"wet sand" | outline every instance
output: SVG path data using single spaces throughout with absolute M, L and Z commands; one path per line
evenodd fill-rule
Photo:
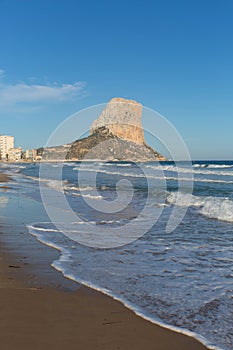
M 161 350 L 169 349 L 178 350 L 203 350 L 206 348 L 190 337 L 169 331 L 144 320 L 127 309 L 120 303 L 102 294 L 83 287 L 73 291 L 74 285 L 70 286 L 70 290 L 61 286 L 51 287 L 39 281 L 35 282 L 32 270 L 30 275 L 24 274 L 22 262 L 13 261 L 11 257 L 5 254 L 4 259 L 0 263 L 0 311 L 0 329 L 1 349 L 10 350 L 16 349 L 20 350 L 39 349 L 48 350 L 55 349 L 60 350 L 71 349 L 90 349 L 113 350 L 117 349 L 128 350 L 134 349 Z M 53 273 L 51 271 L 47 273 L 52 277 Z M 51 280 L 51 285 L 55 282 Z
M 192 338 L 157 326 L 137 316 L 118 301 L 66 279 L 50 266 L 51 262 L 59 257 L 59 252 L 40 243 L 26 231 L 16 233 L 18 229 L 9 226 L 8 231 L 5 226 L 0 229 L 0 329 L 1 349 L 6 350 L 54 350 L 76 349 L 123 350 L 205 350 L 204 346 Z
M 10 178 L 7 174 L 1 173 L 0 174 L 0 184 L 3 183 L 7 182 L 11 179 Z

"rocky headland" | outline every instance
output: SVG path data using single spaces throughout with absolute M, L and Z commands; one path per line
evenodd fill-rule
M 50 148 L 46 148 L 43 153 L 43 160 L 71 160 L 75 161 L 82 160 L 124 161 L 142 162 L 146 161 L 165 160 L 167 159 L 146 144 L 144 138 L 144 133 L 141 121 L 142 113 L 142 105 L 136 101 L 119 98 L 113 98 L 106 106 L 98 118 L 92 123 L 90 130 L 90 136 L 74 141 L 72 144 Z

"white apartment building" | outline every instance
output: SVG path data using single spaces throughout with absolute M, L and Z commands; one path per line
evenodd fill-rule
M 7 159 L 8 155 L 10 149 L 14 148 L 14 137 L 12 136 L 4 135 L 0 135 L 0 155 L 2 160 Z
M 16 162 L 21 160 L 22 158 L 22 148 L 20 147 L 18 148 L 13 148 L 9 149 L 8 154 L 8 161 Z

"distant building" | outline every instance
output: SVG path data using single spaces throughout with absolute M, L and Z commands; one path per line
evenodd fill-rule
M 8 158 L 8 153 L 10 149 L 14 148 L 14 138 L 13 136 L 1 135 L 0 136 L 0 155 L 2 160 L 7 160 Z
M 20 161 L 22 158 L 22 148 L 20 147 L 18 148 L 12 148 L 8 150 L 8 161 L 13 161 L 11 162 Z
M 35 149 L 31 149 L 33 150 L 26 150 L 25 155 L 25 159 L 28 160 L 36 160 L 37 154 L 37 150 Z

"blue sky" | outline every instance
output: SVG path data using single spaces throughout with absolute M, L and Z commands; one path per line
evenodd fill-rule
M 45 143 L 53 130 L 67 117 L 83 108 L 96 104 L 103 103 L 116 96 L 134 99 L 162 114 L 175 126 L 185 140 L 193 159 L 233 159 L 233 2 L 229 0 L 179 0 L 129 1 L 27 0 L 0 0 L 0 133 L 15 135 L 16 145 L 25 148 L 39 147 Z M 79 121 L 85 124 L 85 120 Z

